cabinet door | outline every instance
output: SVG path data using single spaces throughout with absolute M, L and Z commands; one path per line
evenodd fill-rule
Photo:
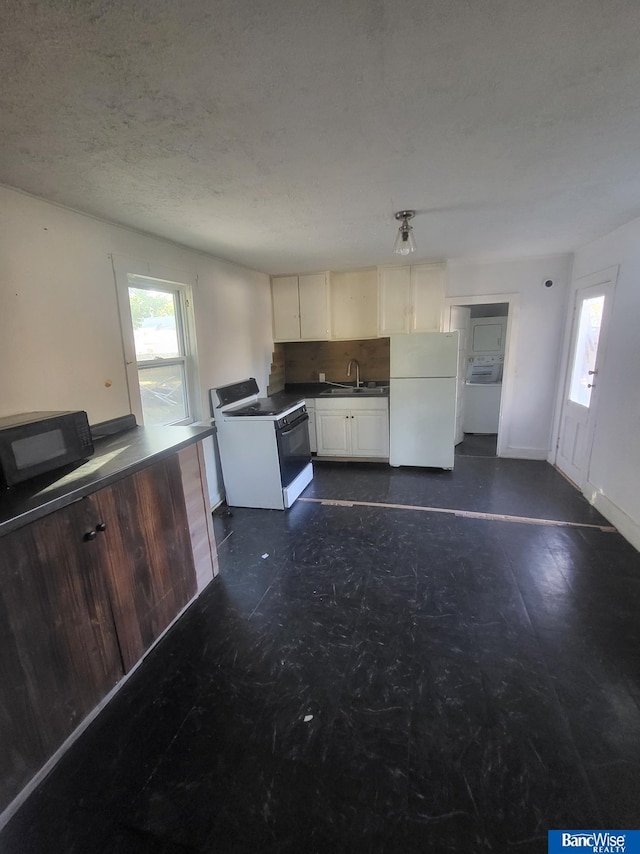
M 329 309 L 329 300 L 327 278 L 325 273 L 309 275 L 302 275 L 298 277 L 300 317 L 300 339 L 305 340 L 328 340 L 330 336 Z
M 316 409 L 316 422 L 318 455 L 345 456 L 350 455 L 350 412 L 346 410 L 339 410 L 335 409 L 327 410 Z
M 386 411 L 355 411 L 351 413 L 351 452 L 352 456 L 380 457 L 387 458 L 389 454 L 389 439 L 388 416 Z
M 274 341 L 293 341 L 300 340 L 300 313 L 297 276 L 272 278 L 272 296 Z
M 86 498 L 10 534 L 0 539 L 0 671 L 2 682 L 0 693 L 0 812 L 124 674 L 102 568 L 105 553 L 103 535 L 95 532 L 101 518 L 92 499 Z M 96 539 L 84 540 L 85 533 L 90 533 Z
M 174 455 L 95 493 L 106 529 L 104 537 L 108 547 L 109 584 L 114 616 L 125 670 L 129 670 L 196 593 L 196 579 L 178 457 Z
M 378 286 L 379 290 L 379 336 L 387 336 L 393 334 L 409 332 L 409 318 L 411 307 L 410 299 L 411 269 L 408 265 L 403 267 L 383 268 L 379 270 Z
M 423 332 L 440 331 L 444 306 L 445 292 L 445 268 L 441 265 L 421 265 L 411 267 L 411 281 L 412 307 L 410 331 L 415 332 Z
M 331 313 L 331 331 L 333 339 L 348 339 L 373 338 L 377 337 L 378 323 L 377 276 L 376 270 L 365 270 L 356 272 L 331 274 L 330 291 Z

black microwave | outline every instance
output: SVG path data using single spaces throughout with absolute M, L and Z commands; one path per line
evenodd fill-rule
M 9 487 L 29 479 L 92 456 L 94 448 L 86 411 L 70 411 L 66 412 L 33 412 L 0 418 L 0 484 Z

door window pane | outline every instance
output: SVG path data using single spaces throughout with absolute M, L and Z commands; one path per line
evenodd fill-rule
M 188 414 L 184 366 L 180 363 L 169 365 L 151 365 L 147 367 L 139 367 L 138 374 L 145 426 L 157 426 L 171 424 L 185 419 Z
M 162 358 L 174 358 L 182 355 L 178 330 L 176 297 L 174 293 L 141 288 L 129 287 L 129 300 L 134 330 L 136 357 L 138 362 Z
M 586 407 L 590 405 L 591 394 L 594 377 L 601 324 L 604 305 L 604 295 L 582 300 L 578 330 L 576 338 L 574 359 L 570 385 L 569 399 L 574 402 Z

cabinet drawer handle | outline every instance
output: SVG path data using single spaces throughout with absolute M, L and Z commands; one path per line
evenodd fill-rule
M 107 526 L 105 522 L 101 522 L 96 525 L 96 532 L 103 532 L 105 531 Z
M 88 542 L 96 539 L 98 533 L 94 530 L 85 533 L 83 539 L 84 541 Z

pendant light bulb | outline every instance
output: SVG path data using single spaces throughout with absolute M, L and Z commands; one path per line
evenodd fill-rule
M 400 211 L 395 214 L 395 218 L 402 221 L 397 234 L 393 250 L 394 253 L 404 256 L 408 255 L 416 251 L 416 246 L 412 231 L 412 226 L 409 225 L 409 220 L 415 215 L 415 211 Z

